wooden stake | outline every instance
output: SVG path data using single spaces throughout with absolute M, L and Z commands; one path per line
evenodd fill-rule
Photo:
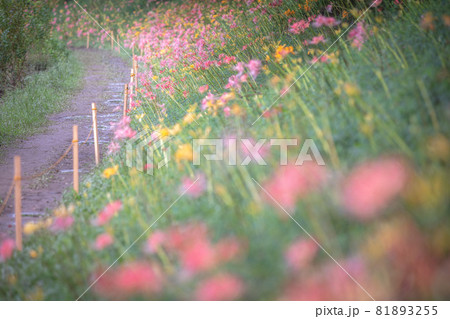
M 119 35 L 117 35 L 118 50 L 119 54 L 120 52 L 120 44 Z
M 97 111 L 96 104 L 94 103 L 92 103 L 92 109 L 93 127 L 94 139 L 95 159 L 96 165 L 100 164 L 99 163 L 99 151 L 98 138 L 97 119 Z
M 78 126 L 74 124 L 73 129 L 73 142 L 72 140 L 73 146 L 73 187 L 75 192 L 78 193 L 79 191 L 79 170 L 78 149 L 78 145 L 79 147 L 78 138 Z
M 87 37 L 86 48 L 88 49 L 89 48 L 90 40 L 90 35 L 88 32 Z
M 134 74 L 134 70 L 133 68 L 131 69 L 130 82 L 132 85 L 129 86 L 129 103 L 128 107 L 131 108 L 132 96 L 133 92 L 133 88 L 134 78 L 132 77 L 136 76 Z
M 138 72 L 138 65 L 137 60 L 133 59 L 134 75 L 134 81 L 135 91 L 137 88 L 137 84 L 138 80 L 137 76 Z
M 15 191 L 15 220 L 16 226 L 15 224 L 16 238 L 16 246 L 19 251 L 23 250 L 22 249 L 22 229 L 21 206 L 21 161 L 20 156 L 14 156 L 14 169 Z
M 114 33 L 112 30 L 110 35 L 111 39 L 111 50 L 115 49 L 114 48 Z
M 128 91 L 128 84 L 125 84 L 124 89 L 124 98 L 123 113 L 123 117 L 127 116 L 126 115 L 127 107 Z

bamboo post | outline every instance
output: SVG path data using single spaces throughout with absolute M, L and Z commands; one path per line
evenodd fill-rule
M 86 48 L 89 49 L 90 39 L 90 35 L 88 32 L 87 37 Z
M 128 84 L 125 84 L 124 89 L 124 98 L 123 113 L 123 117 L 127 116 L 126 115 L 127 107 L 128 91 Z
M 93 126 L 94 140 L 95 160 L 97 166 L 99 163 L 99 153 L 98 138 L 97 119 L 97 111 L 96 104 L 94 103 L 92 103 L 92 110 Z
M 72 140 L 73 146 L 73 187 L 75 192 L 78 193 L 79 191 L 79 168 L 78 149 L 78 145 L 79 147 L 78 140 L 78 126 L 74 124 L 73 129 L 73 142 Z
M 21 206 L 21 161 L 20 156 L 14 156 L 14 170 L 15 192 L 15 218 L 16 246 L 19 251 L 23 250 L 22 249 L 22 229 Z
M 137 79 L 138 69 L 138 65 L 137 60 L 133 59 L 134 75 L 134 82 L 135 90 L 137 90 L 137 85 L 138 77 Z
M 115 49 L 114 48 L 114 33 L 112 30 L 110 35 L 111 39 L 111 50 Z
M 133 88 L 134 78 L 132 77 L 136 76 L 134 74 L 134 70 L 132 67 L 131 71 L 130 80 L 131 85 L 129 87 L 129 103 L 128 107 L 131 108 L 132 96 L 133 92 Z

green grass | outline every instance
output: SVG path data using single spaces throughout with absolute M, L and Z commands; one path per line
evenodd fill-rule
M 63 57 L 47 70 L 29 75 L 22 88 L 18 88 L 7 92 L 0 98 L 0 147 L 4 147 L 18 139 L 32 135 L 45 125 L 49 114 L 56 113 L 68 107 L 67 100 L 79 86 L 82 75 L 82 67 L 80 63 L 73 54 L 69 54 L 68 57 Z
M 325 159 L 332 181 L 321 191 L 298 201 L 294 214 L 295 219 L 316 238 L 341 263 L 363 260 L 370 279 L 361 284 L 380 299 L 443 299 L 446 293 L 439 290 L 438 274 L 445 269 L 449 254 L 449 171 L 448 145 L 449 95 L 448 66 L 449 60 L 448 31 L 439 20 L 435 31 L 426 31 L 418 26 L 423 12 L 432 11 L 437 18 L 443 12 L 438 3 L 409 3 L 404 9 L 393 5 L 390 12 L 371 12 L 365 21 L 379 31 L 370 36 L 361 51 L 351 47 L 345 36 L 334 48 L 339 54 L 337 64 L 316 64 L 279 102 L 283 111 L 268 119 L 262 118 L 252 127 L 252 122 L 261 114 L 261 110 L 273 102 L 282 87 L 289 85 L 309 67 L 307 50 L 299 50 L 279 63 L 272 60 L 278 42 L 294 44 L 322 32 L 312 28 L 304 35 L 268 34 L 283 27 L 267 23 L 260 35 L 268 49 L 258 45 L 243 53 L 234 51 L 246 43 L 245 31 L 238 28 L 229 31 L 234 41 L 221 49 L 227 54 L 238 55 L 245 61 L 257 57 L 263 60 L 267 53 L 272 59 L 265 64 L 269 70 L 258 77 L 258 94 L 248 86 L 232 101 L 245 110 L 246 116 L 225 118 L 196 110 L 196 114 L 202 113 L 199 124 L 183 125 L 183 130 L 171 141 L 172 157 L 180 144 L 190 143 L 193 138 L 206 135 L 212 139 L 240 131 L 245 138 L 313 138 Z M 6 299 L 31 299 L 68 300 L 78 298 L 93 281 L 95 271 L 112 263 L 154 222 L 159 220 L 111 269 L 138 259 L 160 265 L 169 284 L 157 299 L 192 299 L 196 285 L 216 272 L 228 271 L 244 279 L 246 290 L 243 299 L 270 300 L 279 298 L 291 282 L 311 283 L 316 277 L 324 275 L 316 288 L 326 290 L 330 283 L 339 286 L 340 272 L 324 271 L 336 266 L 324 252 L 320 252 L 310 267 L 297 273 L 290 272 L 283 259 L 284 250 L 296 237 L 308 238 L 295 223 L 272 207 L 264 203 L 263 194 L 252 178 L 262 183 L 270 178 L 277 167 L 277 154 L 269 158 L 267 167 L 252 165 L 243 167 L 229 166 L 222 162 L 203 162 L 199 168 L 187 162 L 171 160 L 168 166 L 150 176 L 124 166 L 125 151 L 108 158 L 84 180 L 79 195 L 67 190 L 62 201 L 67 206 L 74 203 L 74 226 L 60 234 L 43 229 L 25 239 L 24 250 L 0 267 L 0 297 Z M 357 163 L 388 154 L 396 154 L 407 160 L 414 172 L 408 189 L 385 210 L 368 223 L 350 216 L 341 206 L 338 197 L 342 180 Z M 153 232 L 194 221 L 207 224 L 213 243 L 227 236 L 235 236 L 243 241 L 243 258 L 186 281 L 180 280 L 184 274 L 176 258 L 169 249 L 150 256 L 143 253 L 146 237 Z M 187 71 L 173 74 L 180 79 L 185 76 L 187 89 L 192 93 L 187 100 L 178 92 L 173 96 L 185 108 L 201 101 L 203 95 L 197 94 L 198 86 L 208 84 L 216 95 L 222 94 L 228 77 L 236 73 L 230 66 L 191 73 Z M 204 172 L 208 181 L 206 193 L 194 200 L 186 196 L 178 200 L 181 179 L 197 170 Z M 131 114 L 133 128 L 140 132 L 149 129 L 155 121 L 153 104 L 145 102 Z M 124 207 L 105 227 L 92 226 L 91 221 L 105 205 L 114 200 L 121 200 Z M 169 115 L 164 124 L 171 128 L 184 114 L 172 100 L 160 92 L 157 101 L 166 103 Z M 114 236 L 114 244 L 100 252 L 91 249 L 96 236 L 105 232 Z M 107 179 L 102 176 L 103 169 L 119 165 L 118 174 Z M 445 141 L 431 153 L 429 145 L 438 136 Z M 82 299 L 103 299 L 91 289 Z M 336 35 L 326 28 L 329 44 Z M 428 282 L 428 265 L 436 277 Z M 297 2 L 286 0 L 285 5 L 295 9 Z M 355 298 L 367 299 L 366 295 L 358 290 Z M 333 298 L 349 298 L 344 291 Z M 39 252 L 37 257 L 31 259 L 28 254 Z M 376 22 L 376 16 L 383 16 L 383 22 Z M 175 267 L 175 275 L 167 270 Z

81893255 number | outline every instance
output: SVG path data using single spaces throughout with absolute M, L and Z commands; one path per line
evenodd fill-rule
M 425 316 L 434 315 L 438 315 L 437 306 L 376 306 L 376 315 L 401 315 L 399 316 L 408 315 L 421 316 L 421 315 Z

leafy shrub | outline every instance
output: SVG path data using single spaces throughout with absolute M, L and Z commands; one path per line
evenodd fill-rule
M 49 1 L 13 0 L 0 0 L 0 76 L 2 79 L 0 86 L 0 94 L 9 88 L 21 83 L 27 72 L 27 62 L 30 57 L 30 53 L 34 52 L 36 59 L 36 54 L 45 54 L 46 50 L 53 44 L 50 40 L 50 20 L 52 12 L 49 5 Z M 37 66 L 37 70 L 46 69 L 46 63 L 42 64 L 38 61 Z

